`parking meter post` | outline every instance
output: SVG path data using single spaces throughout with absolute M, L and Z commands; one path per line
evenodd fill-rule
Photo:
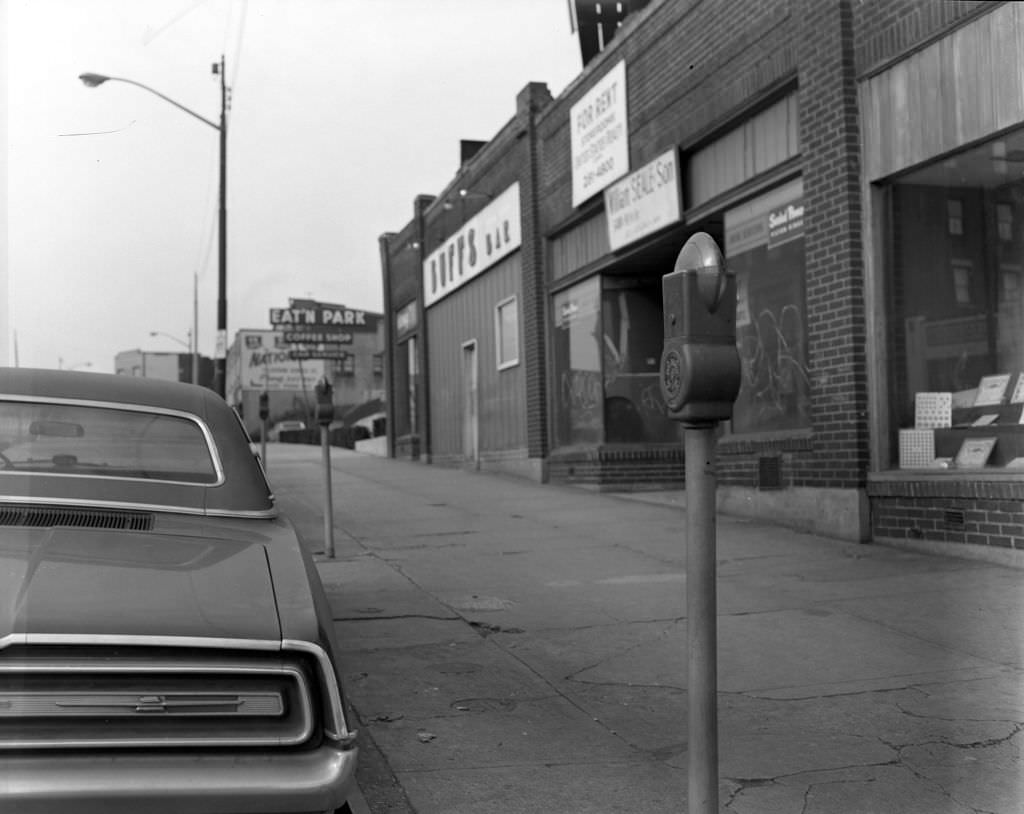
M 316 415 L 320 430 L 325 491 L 324 496 L 324 549 L 326 557 L 333 559 L 335 555 L 333 525 L 333 505 L 330 458 L 329 428 L 334 416 L 333 395 L 333 388 L 328 380 L 322 379 L 315 388 L 317 398 Z
M 736 282 L 714 240 L 705 233 L 696 233 L 686 242 L 677 259 L 673 272 L 663 277 L 664 339 L 660 372 L 661 391 L 669 417 L 684 425 L 686 494 L 688 707 L 688 814 L 718 814 L 717 648 L 716 533 L 716 431 L 719 422 L 731 418 L 732 406 L 739 391 L 741 370 L 736 343 Z
M 684 432 L 686 489 L 687 539 L 686 567 L 687 615 L 689 764 L 688 769 L 688 811 L 694 814 L 718 814 L 717 653 L 716 526 L 715 427 L 685 427 Z
M 324 523 L 325 555 L 332 560 L 335 556 L 333 524 L 333 508 L 332 485 L 330 458 L 329 431 L 328 426 L 322 424 L 320 428 L 325 491 L 324 504 Z

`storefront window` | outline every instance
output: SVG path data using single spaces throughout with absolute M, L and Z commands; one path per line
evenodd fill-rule
M 1024 468 L 1024 288 L 1021 283 L 1024 272 L 1024 185 L 1020 169 L 1024 160 L 1024 133 L 1018 133 L 932 164 L 897 180 L 888 190 L 891 210 L 890 266 L 887 278 L 892 442 L 892 465 L 907 468 Z
M 596 276 L 553 296 L 553 319 L 554 331 L 552 340 L 554 365 L 553 434 L 556 447 L 600 443 L 603 439 L 603 395 L 601 365 L 601 342 L 600 281 Z
M 594 277 L 553 297 L 555 333 L 553 342 L 556 395 L 554 402 L 554 443 L 558 446 L 610 443 L 665 443 L 681 441 L 681 426 L 667 418 L 667 410 L 660 393 L 659 375 L 663 333 L 660 276 L 647 278 L 635 275 Z
M 810 383 L 807 360 L 802 184 L 797 180 L 725 213 L 725 239 L 727 263 L 737 276 L 737 340 L 742 372 L 741 388 L 734 405 L 732 431 L 736 433 L 773 432 L 810 427 Z
M 663 342 L 663 321 L 660 278 L 605 277 L 602 298 L 602 319 L 604 375 L 605 440 L 609 443 L 673 442 L 680 440 L 679 424 L 667 418 L 667 409 L 660 392 L 660 359 Z

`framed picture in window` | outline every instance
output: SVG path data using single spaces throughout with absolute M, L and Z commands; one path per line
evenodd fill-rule
M 1009 402 L 1012 404 L 1024 403 L 1024 371 L 1018 375 L 1015 386 L 1012 392 Z
M 968 438 L 964 440 L 955 458 L 955 466 L 963 468 L 974 468 L 986 466 L 988 460 L 995 446 L 997 438 L 992 437 L 983 438 Z
M 1010 373 L 983 377 L 980 382 L 973 406 L 989 406 L 1001 404 L 1005 396 L 1011 377 Z

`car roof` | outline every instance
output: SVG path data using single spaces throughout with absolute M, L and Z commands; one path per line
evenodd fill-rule
M 110 506 L 143 507 L 209 515 L 272 516 L 276 513 L 271 492 L 259 464 L 254 457 L 244 430 L 234 410 L 218 395 L 207 388 L 184 383 L 119 375 L 86 372 L 0 367 L 0 400 L 9 397 L 80 402 L 113 406 L 128 405 L 162 411 L 170 410 L 190 414 L 208 428 L 224 470 L 224 483 L 209 485 L 190 484 L 182 486 L 142 482 L 131 483 L 105 478 L 72 478 L 8 476 L 0 468 L 0 500 L 28 500 L 35 502 L 83 503 Z

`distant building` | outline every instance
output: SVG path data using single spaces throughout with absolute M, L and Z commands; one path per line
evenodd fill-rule
M 193 382 L 192 370 L 193 358 L 192 354 L 186 353 L 144 351 L 140 349 L 121 351 L 115 357 L 115 372 L 119 375 L 125 375 L 172 381 Z M 214 374 L 213 360 L 201 355 L 197 357 L 199 365 L 197 384 L 211 388 Z
M 228 353 L 226 398 L 238 411 L 250 433 L 256 435 L 261 425 L 259 414 L 259 396 L 266 391 L 268 398 L 268 425 L 284 419 L 301 419 L 311 426 L 315 420 L 316 384 L 325 379 L 332 384 L 336 424 L 348 426 L 366 418 L 366 405 L 380 402 L 374 413 L 382 412 L 384 395 L 384 332 L 381 314 L 305 299 L 291 299 L 288 308 L 271 309 L 271 328 L 237 331 Z M 354 411 L 352 422 L 345 419 L 348 411 Z M 325 337 L 333 341 L 318 341 Z

